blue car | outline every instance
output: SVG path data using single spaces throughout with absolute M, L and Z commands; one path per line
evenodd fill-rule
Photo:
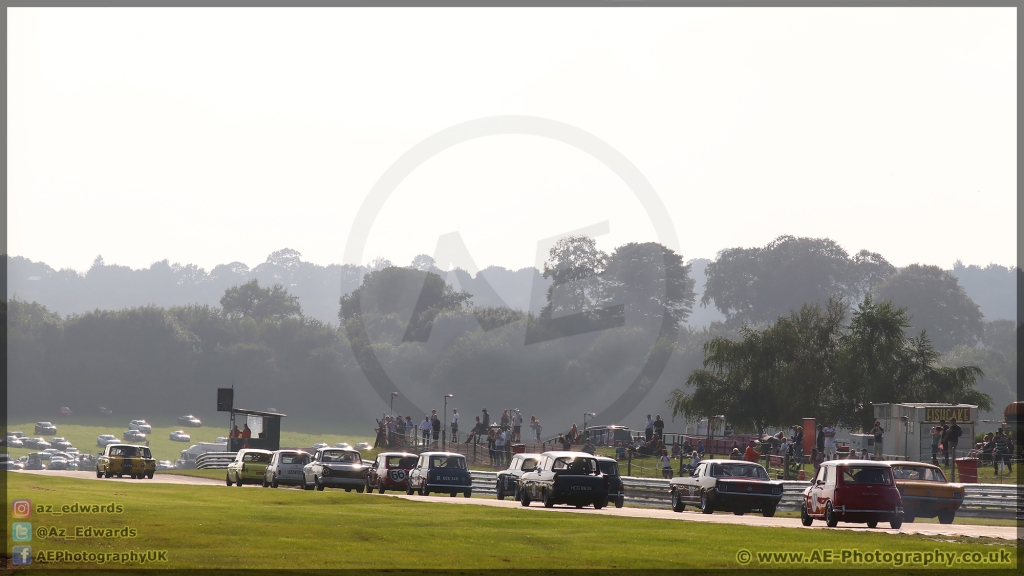
M 439 452 L 425 452 L 420 455 L 415 467 L 411 470 L 406 490 L 408 496 L 415 493 L 425 496 L 432 492 L 447 493 L 454 497 L 461 492 L 468 499 L 472 494 L 472 481 L 465 457 L 459 453 Z

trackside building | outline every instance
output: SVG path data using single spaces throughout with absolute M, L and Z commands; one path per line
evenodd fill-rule
M 958 447 L 956 457 L 964 457 L 973 446 L 973 441 L 978 419 L 978 406 L 962 404 L 928 403 L 913 403 L 893 404 L 873 404 L 875 419 L 879 420 L 884 431 L 882 453 L 886 459 L 911 460 L 927 462 L 931 461 L 931 441 L 930 430 L 944 420 L 947 424 L 954 418 L 963 431 Z

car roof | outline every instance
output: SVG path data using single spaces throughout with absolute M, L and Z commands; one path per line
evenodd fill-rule
M 889 464 L 892 467 L 924 467 L 941 470 L 941 468 L 935 465 L 929 463 L 908 461 L 901 461 L 897 462 L 893 462 Z
M 562 457 L 572 457 L 570 458 L 582 457 L 595 458 L 595 456 L 589 454 L 584 452 L 566 451 L 549 451 L 543 453 L 542 456 L 548 456 L 557 458 Z
M 272 454 L 273 452 L 268 450 L 262 449 L 256 449 L 248 448 L 239 450 L 238 454 L 245 453 L 261 453 Z
M 443 456 L 450 457 L 455 456 L 465 458 L 465 456 L 459 453 L 451 452 L 433 451 L 435 452 L 423 452 L 420 456 Z
M 833 460 L 824 462 L 823 465 L 834 466 L 848 466 L 853 465 L 860 466 L 886 468 L 890 467 L 890 463 L 886 461 L 858 460 L 859 459 L 841 459 L 839 460 Z
M 142 448 L 147 448 L 149 447 L 139 445 L 135 445 L 123 443 L 114 443 L 112 444 L 107 444 L 107 447 L 124 447 L 126 446 Z
M 542 454 L 540 453 L 520 453 L 518 454 L 514 454 L 513 457 L 518 456 L 525 458 L 538 458 L 542 456 Z
M 401 457 L 418 457 L 415 453 L 397 452 L 382 452 L 376 456 L 396 457 L 394 456 Z

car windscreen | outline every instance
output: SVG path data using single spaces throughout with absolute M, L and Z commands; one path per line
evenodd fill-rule
M 242 461 L 245 462 L 268 463 L 270 460 L 271 454 L 267 453 L 253 452 L 248 452 L 243 455 Z
M 361 463 L 361 458 L 359 454 L 354 452 L 339 450 L 326 450 L 322 452 L 321 461 L 327 463 L 335 463 L 354 464 Z
M 896 479 L 916 480 L 942 482 L 946 482 L 943 472 L 939 469 L 922 466 L 893 466 L 893 474 Z
M 889 468 L 877 467 L 868 467 L 848 466 L 843 468 L 842 478 L 844 484 L 865 484 L 888 485 L 892 483 L 892 478 Z
M 561 474 L 574 475 L 593 475 L 598 468 L 596 459 L 580 457 L 560 457 L 556 458 L 552 466 L 552 470 Z
M 293 453 L 288 453 L 280 455 L 280 463 L 288 465 L 293 464 L 301 464 L 303 465 L 309 462 L 309 457 L 307 454 Z
M 417 461 L 417 457 L 407 457 L 393 456 L 387 458 L 387 468 L 410 468 L 414 467 Z
M 464 470 L 467 468 L 465 459 L 462 457 L 434 456 L 430 458 L 430 468 L 443 468 Z
M 535 469 L 537 465 L 538 461 L 536 458 L 524 458 L 522 464 L 520 468 L 523 471 L 531 471 Z
M 618 466 L 616 462 L 604 461 L 599 461 L 599 465 L 602 473 L 608 475 L 617 476 L 619 475 Z
M 123 446 L 119 447 L 111 447 L 109 454 L 110 456 L 133 457 L 139 456 L 139 448 L 134 446 Z
M 711 464 L 710 475 L 717 478 L 749 478 L 759 480 L 769 480 L 767 474 L 762 467 L 754 465 L 749 465 L 730 463 L 725 464 Z

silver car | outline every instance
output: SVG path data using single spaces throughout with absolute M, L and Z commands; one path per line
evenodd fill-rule
M 152 427 L 145 420 L 141 419 L 139 420 L 132 420 L 129 425 L 129 430 L 136 430 L 141 432 L 144 434 L 148 434 L 152 432 Z
M 120 441 L 115 435 L 109 434 L 104 434 L 97 437 L 97 446 L 103 448 L 108 444 L 115 443 L 119 443 Z
M 304 466 L 310 462 L 310 455 L 304 451 L 296 450 L 279 450 L 274 452 L 270 462 L 264 473 L 263 486 L 276 488 L 280 485 L 289 485 L 298 486 L 302 485 L 303 471 Z
M 361 494 L 364 490 L 368 466 L 364 464 L 358 451 L 333 448 L 324 448 L 316 451 L 311 461 L 303 467 L 302 487 L 307 490 L 315 489 L 322 491 L 325 487 L 344 488 L 347 492 L 354 489 Z

